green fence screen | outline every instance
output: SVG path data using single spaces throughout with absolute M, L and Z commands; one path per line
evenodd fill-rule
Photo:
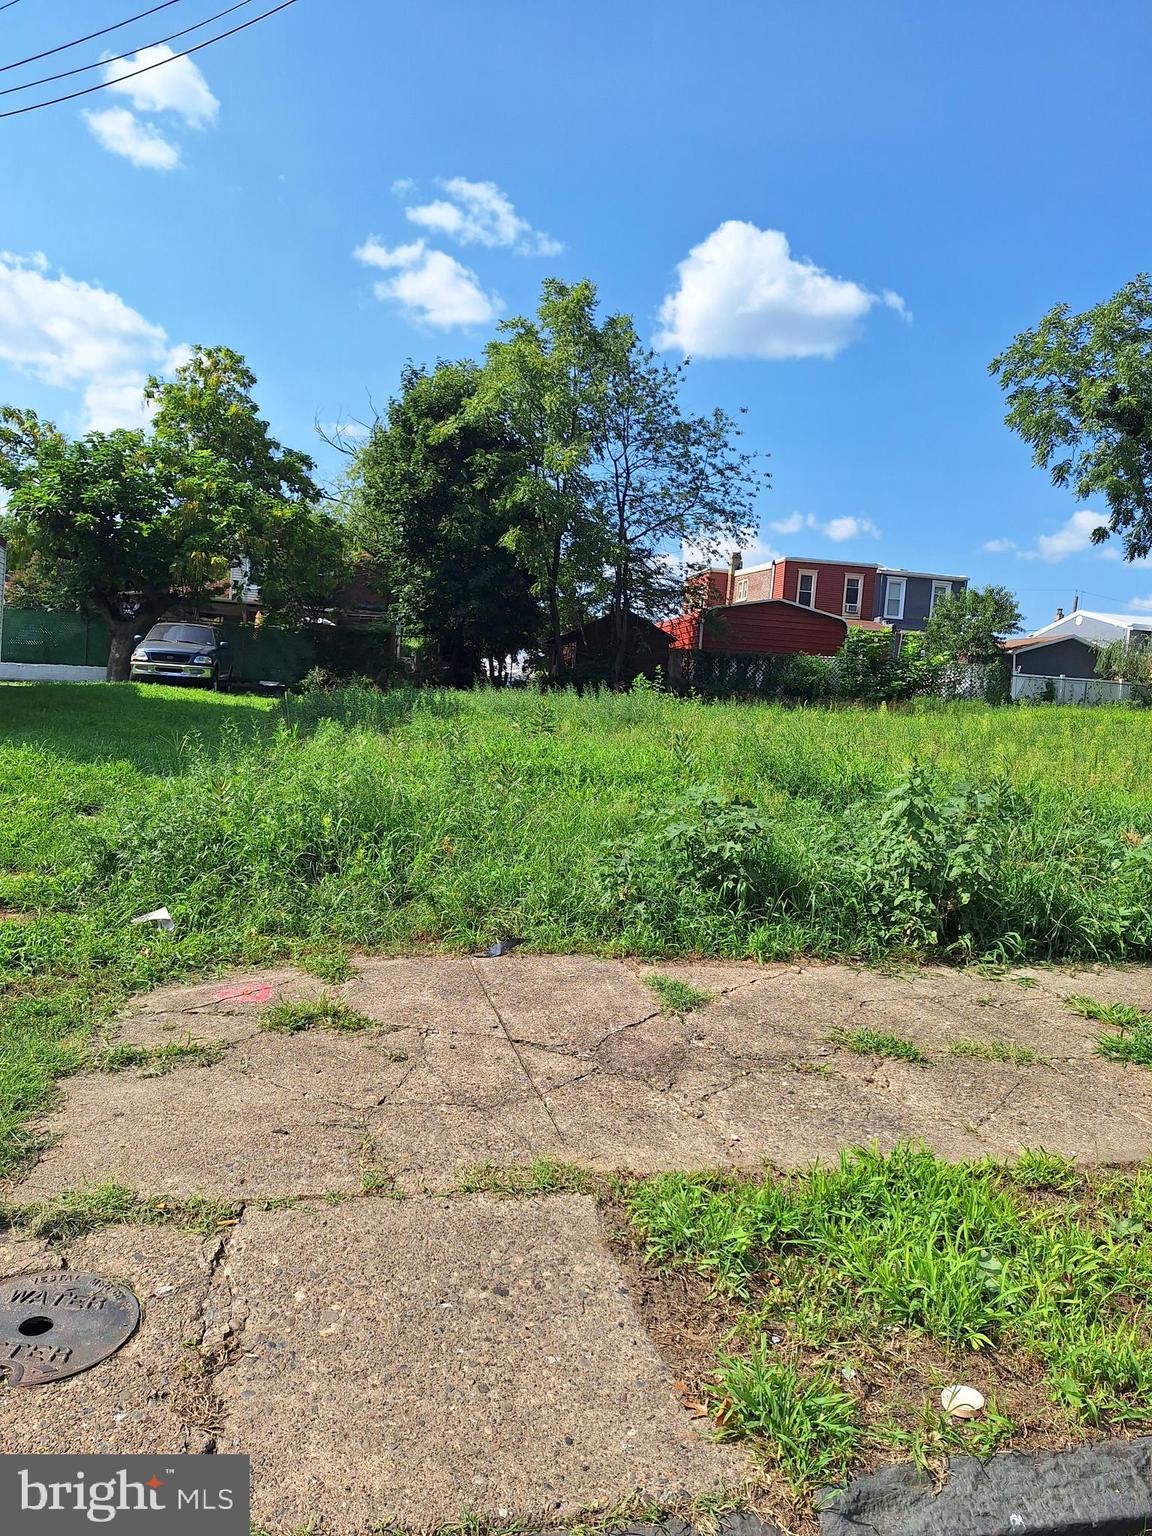
M 101 619 L 88 619 L 79 614 L 5 608 L 0 659 L 6 662 L 101 667 L 106 665 L 109 651 L 109 631 Z
M 218 628 L 231 647 L 234 680 L 242 685 L 272 682 L 292 686 L 314 667 L 321 666 L 341 674 L 362 673 L 381 679 L 394 666 L 394 635 L 385 625 L 353 629 L 338 625 L 317 625 L 300 632 L 224 622 Z M 5 608 L 0 643 L 0 661 L 30 664 L 105 667 L 109 651 L 109 631 L 102 619 L 88 619 L 78 614 Z

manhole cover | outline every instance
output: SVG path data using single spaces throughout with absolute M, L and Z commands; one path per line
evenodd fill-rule
M 131 1290 L 95 1275 L 57 1270 L 44 1273 L 21 1274 L 0 1278 L 0 1377 L 13 1386 L 32 1386 L 66 1378 L 94 1366 L 120 1349 L 138 1327 L 141 1306 Z

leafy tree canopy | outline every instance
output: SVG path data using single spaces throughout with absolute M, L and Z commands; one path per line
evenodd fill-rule
M 989 366 L 1005 388 L 1008 404 L 1006 423 L 1032 446 L 1034 463 L 1049 470 L 1055 486 L 1071 489 L 1080 500 L 1103 494 L 1109 509 L 1108 522 L 1093 531 L 1093 542 L 1102 543 L 1113 533 L 1121 538 L 1128 561 L 1146 557 L 1152 550 L 1152 280 L 1140 274 L 1105 302 L 1077 315 L 1064 304 L 1051 310 L 1034 330 L 1022 332 Z
M 0 408 L 0 484 L 8 494 L 7 529 L 11 533 L 15 568 L 59 572 L 61 593 L 108 621 L 112 634 L 109 680 L 127 677 L 133 634 L 150 626 L 175 604 L 228 592 L 233 568 L 245 567 L 271 610 L 290 619 L 331 593 L 344 580 L 344 531 L 317 508 L 320 493 L 311 478 L 311 460 L 273 440 L 251 394 L 256 381 L 241 356 L 224 348 L 197 348 L 171 381 L 149 380 L 144 397 L 156 409 L 148 430 L 93 432 L 72 440 L 30 411 Z
M 978 664 L 992 661 L 1002 654 L 999 641 L 1022 630 L 1022 619 L 1014 593 L 1002 586 L 991 585 L 981 588 L 969 588 L 939 601 L 925 626 L 924 643 L 929 655 Z
M 435 646 L 445 681 L 465 685 L 476 679 L 481 657 L 506 655 L 536 643 L 541 611 L 508 543 L 513 480 L 519 468 L 516 447 L 497 418 L 472 409 L 479 388 L 480 370 L 474 362 L 440 363 L 431 374 L 410 365 L 402 372 L 401 391 L 356 454 L 352 474 L 351 519 L 359 539 L 386 574 L 400 624 L 421 631 Z

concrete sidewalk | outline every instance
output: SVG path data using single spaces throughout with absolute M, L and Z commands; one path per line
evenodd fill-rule
M 1152 979 L 1146 971 L 1032 972 L 1014 981 L 940 969 L 901 977 L 836 966 L 666 965 L 659 970 L 708 992 L 714 1000 L 686 1017 L 662 1014 L 640 966 L 580 957 L 509 957 L 362 960 L 354 979 L 338 989 L 286 970 L 155 992 L 127 1011 L 115 1038 L 127 1043 L 215 1042 L 225 1047 L 222 1061 L 156 1076 L 133 1071 L 68 1079 L 63 1107 L 39 1128 L 52 1143 L 17 1193 L 27 1199 L 110 1178 L 158 1194 L 280 1197 L 359 1191 L 367 1168 L 411 1191 L 450 1188 L 462 1164 L 554 1158 L 608 1170 L 805 1165 L 851 1144 L 921 1139 L 949 1158 L 1009 1153 L 1035 1145 L 1095 1162 L 1134 1160 L 1152 1154 L 1152 1073 L 1105 1062 L 1093 1053 L 1099 1026 L 1069 1011 L 1063 998 L 1075 992 L 1152 1007 Z M 362 1035 L 262 1033 L 259 1020 L 269 1001 L 334 994 L 379 1025 Z M 863 1027 L 909 1038 L 930 1058 L 927 1066 L 852 1054 L 829 1043 L 831 1031 Z M 1027 1066 L 948 1053 L 958 1039 L 1026 1047 L 1042 1059 Z
M 280 1536 L 308 1527 L 330 1536 L 365 1536 L 390 1524 L 425 1530 L 470 1519 L 548 1525 L 639 1497 L 674 1510 L 723 1488 L 738 1502 L 754 1466 L 746 1452 L 712 1442 L 649 1335 L 593 1199 L 568 1193 L 513 1200 L 460 1192 L 463 1165 L 553 1158 L 609 1171 L 801 1165 L 861 1142 L 921 1138 L 948 1157 L 1009 1153 L 1029 1144 L 1095 1161 L 1130 1161 L 1152 1153 L 1152 1073 L 1105 1062 L 1093 1053 L 1098 1027 L 1065 1006 L 1070 992 L 1152 1007 L 1149 972 L 1034 973 L 1007 980 L 941 970 L 896 977 L 836 966 L 662 965 L 658 970 L 709 993 L 712 1000 L 686 1015 L 662 1014 L 642 966 L 583 957 L 364 960 L 341 989 L 291 971 L 268 971 L 156 992 L 126 1010 L 109 1043 L 206 1042 L 222 1052 L 212 1064 L 75 1077 L 65 1082 L 62 1106 L 39 1127 L 48 1146 L 11 1197 L 25 1202 L 113 1179 L 149 1196 L 213 1196 L 241 1206 L 240 1221 L 206 1240 L 176 1225 L 107 1227 L 59 1247 L 0 1236 L 0 1274 L 67 1266 L 129 1283 L 143 1302 L 143 1325 L 124 1349 L 92 1370 L 53 1385 L 0 1392 L 0 1451 L 244 1452 L 254 1459 L 254 1525 Z M 260 1019 L 270 1003 L 336 994 L 375 1024 L 360 1033 L 266 1033 Z M 907 1037 L 926 1055 L 924 1065 L 853 1054 L 828 1041 L 832 1030 L 864 1027 Z M 949 1053 L 957 1039 L 1027 1048 L 1041 1059 L 1018 1064 Z

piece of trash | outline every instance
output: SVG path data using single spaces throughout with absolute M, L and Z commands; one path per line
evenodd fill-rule
M 227 989 L 215 993 L 215 1001 L 220 1002 L 234 1000 L 246 1003 L 265 1004 L 271 1000 L 274 994 L 274 988 L 270 985 L 250 985 L 246 987 Z
M 502 956 L 522 942 L 518 936 L 508 935 L 499 939 L 481 954 L 484 958 L 497 958 Z
M 138 925 L 154 921 L 163 931 L 173 931 L 175 924 L 166 906 L 162 906 L 151 912 L 136 917 L 131 920 L 131 925 Z
M 954 1417 L 966 1419 L 976 1416 L 985 1406 L 985 1397 L 976 1389 L 967 1385 L 955 1384 L 945 1388 L 941 1393 L 941 1404 L 945 1412 Z

